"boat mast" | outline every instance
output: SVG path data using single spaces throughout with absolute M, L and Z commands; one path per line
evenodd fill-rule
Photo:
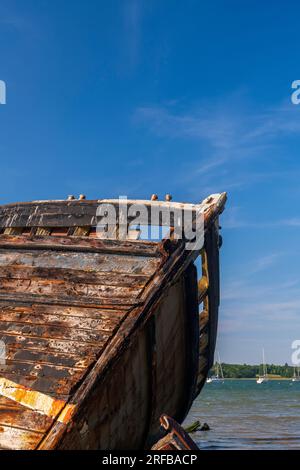
M 220 356 L 219 352 L 218 351 L 218 356 L 219 366 L 222 380 L 223 378 L 224 380 L 224 377 L 221 363 Z
M 266 377 L 267 375 L 267 368 L 265 359 L 265 355 L 264 348 L 263 349 L 263 376 Z
M 215 366 L 215 377 L 218 378 L 219 378 L 219 364 L 217 359 Z

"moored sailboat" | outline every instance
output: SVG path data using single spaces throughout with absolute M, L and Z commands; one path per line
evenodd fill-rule
M 206 382 L 209 383 L 216 382 L 220 383 L 224 383 L 224 376 L 221 362 L 219 352 L 218 355 L 218 361 L 216 361 L 215 366 L 215 374 L 210 377 L 207 378 Z
M 292 382 L 300 382 L 299 367 L 295 368 L 297 367 L 294 367 L 294 374 L 292 380 Z
M 259 376 L 257 380 L 257 384 L 261 384 L 265 382 L 268 382 L 267 368 L 265 358 L 264 348 L 263 350 L 263 363 L 262 365 L 263 371 L 262 375 Z

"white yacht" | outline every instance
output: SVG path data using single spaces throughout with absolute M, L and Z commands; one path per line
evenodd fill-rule
M 264 348 L 263 350 L 263 366 L 262 375 L 259 376 L 257 380 L 257 384 L 261 384 L 265 382 L 268 382 L 267 368 L 265 358 Z
M 218 361 L 216 361 L 215 366 L 215 374 L 210 377 L 207 378 L 206 383 L 218 382 L 219 383 L 224 383 L 224 376 L 221 362 L 219 352 L 218 354 Z
M 292 380 L 292 382 L 300 382 L 299 367 L 295 368 L 297 367 L 294 367 L 294 374 Z

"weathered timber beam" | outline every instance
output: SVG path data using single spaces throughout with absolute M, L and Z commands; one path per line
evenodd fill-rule
M 43 249 L 59 251 L 73 251 L 101 253 L 103 252 L 135 255 L 142 256 L 159 256 L 161 253 L 157 243 L 148 241 L 136 241 L 103 239 L 93 238 L 84 238 L 68 236 L 46 236 L 8 235 L 2 234 L 0 237 L 0 248 L 19 249 Z
M 54 201 L 11 204 L 10 205 L 0 206 L 0 228 L 13 227 L 50 227 L 54 228 L 61 227 L 95 226 L 101 221 L 101 217 L 97 217 L 97 210 L 101 204 L 110 204 L 114 206 L 118 221 L 119 217 L 119 200 L 102 200 L 94 201 L 78 200 L 76 201 Z M 139 205 L 147 209 L 147 214 L 139 213 L 134 214 L 128 217 L 128 224 L 133 222 L 138 214 L 141 225 L 151 225 L 153 222 L 153 213 L 159 214 L 157 224 L 161 226 L 175 226 L 175 220 L 174 219 L 176 210 L 185 211 L 192 214 L 195 219 L 198 210 L 205 212 L 215 211 L 220 212 L 226 201 L 226 193 L 221 194 L 209 196 L 200 204 L 193 205 L 189 204 L 154 201 L 130 200 L 122 201 L 122 205 L 128 209 L 138 209 Z

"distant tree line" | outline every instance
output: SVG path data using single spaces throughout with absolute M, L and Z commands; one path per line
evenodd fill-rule
M 262 373 L 262 365 L 235 364 L 230 364 L 222 363 L 223 374 L 225 378 L 254 378 Z M 286 363 L 285 365 L 281 365 L 267 364 L 268 375 L 275 375 L 288 378 L 293 376 L 294 372 L 294 368 Z M 215 372 L 215 366 L 211 371 L 212 376 Z

